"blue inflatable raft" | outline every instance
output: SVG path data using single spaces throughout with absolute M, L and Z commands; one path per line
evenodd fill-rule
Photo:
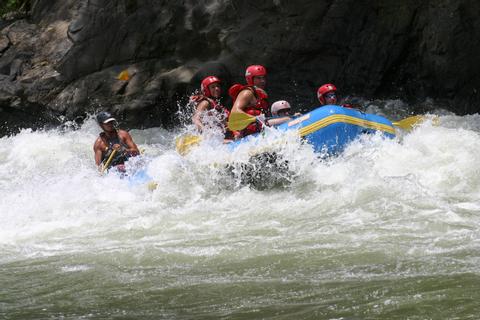
M 147 186 L 149 190 L 154 190 L 157 186 L 156 184 L 147 172 L 147 168 L 144 166 L 137 167 L 133 166 L 134 167 L 129 167 L 125 172 L 125 169 L 120 171 L 116 168 L 110 168 L 108 173 L 116 176 L 120 179 L 127 181 L 129 187 L 133 187 L 145 185 Z
M 316 152 L 325 152 L 329 154 L 336 154 L 342 151 L 348 143 L 359 137 L 362 134 L 380 132 L 386 137 L 391 138 L 395 137 L 395 129 L 391 121 L 381 116 L 371 114 L 367 114 L 357 110 L 334 105 L 329 105 L 316 108 L 310 112 L 291 120 L 276 127 L 279 130 L 297 130 L 300 136 L 306 139 L 313 147 Z M 256 134 L 241 139 L 230 144 L 231 149 L 235 149 L 240 145 L 255 138 L 260 134 Z

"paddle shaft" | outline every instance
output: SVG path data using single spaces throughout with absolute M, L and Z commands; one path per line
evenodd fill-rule
M 105 163 L 102 167 L 101 172 L 101 174 L 103 174 L 107 168 L 108 168 L 114 157 L 117 151 L 118 150 L 114 149 Z
M 245 113 L 235 112 L 237 113 L 232 113 L 230 117 L 227 125 L 230 130 L 235 131 L 242 130 L 246 128 L 247 126 L 256 121 L 257 121 L 257 117 Z M 265 122 L 266 121 L 278 118 L 276 117 L 268 117 L 270 118 L 265 118 Z

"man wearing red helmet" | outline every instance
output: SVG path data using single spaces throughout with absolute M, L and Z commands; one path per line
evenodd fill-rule
M 325 84 L 318 88 L 317 93 L 317 97 L 319 101 L 322 105 L 336 105 L 337 103 L 337 92 L 336 94 L 337 88 L 332 84 Z
M 206 117 L 215 117 L 217 121 L 222 124 L 222 128 L 225 132 L 225 136 L 226 142 L 233 139 L 234 133 L 226 128 L 226 121 L 230 113 L 227 108 L 222 105 L 220 100 L 222 93 L 222 89 L 220 83 L 220 79 L 214 76 L 208 76 L 201 81 L 201 95 L 192 96 L 190 101 L 196 104 L 196 106 L 192 121 L 200 133 L 204 130 Z
M 234 84 L 229 90 L 229 93 L 233 100 L 232 112 L 243 113 L 257 117 L 258 121 L 251 124 L 241 131 L 241 136 L 245 136 L 262 131 L 262 123 L 265 122 L 265 116 L 269 111 L 268 96 L 264 89 L 266 85 L 266 78 L 267 72 L 264 66 L 258 65 L 251 65 L 246 70 L 245 77 L 247 85 Z
M 335 85 L 328 83 L 330 84 L 325 84 L 318 88 L 317 93 L 317 97 L 321 105 L 338 105 L 338 102 L 337 89 Z M 357 108 L 361 106 L 357 105 L 347 103 L 347 104 L 340 105 L 346 108 Z

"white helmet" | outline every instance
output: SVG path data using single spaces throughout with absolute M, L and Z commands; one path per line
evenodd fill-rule
M 290 110 L 291 108 L 290 104 L 286 101 L 283 100 L 277 101 L 271 105 L 271 113 L 273 116 L 277 116 L 278 115 L 278 111 L 287 109 Z

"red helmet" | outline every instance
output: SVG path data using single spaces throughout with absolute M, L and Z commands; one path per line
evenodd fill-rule
M 252 65 L 248 67 L 247 67 L 245 75 L 247 85 L 253 85 L 253 77 L 258 76 L 266 76 L 267 74 L 266 68 L 260 65 Z
M 207 97 L 211 97 L 211 93 L 209 88 L 209 84 L 210 85 L 214 83 L 220 83 L 221 81 L 217 77 L 213 76 L 208 76 L 202 80 L 201 85 L 201 90 L 203 94 Z
M 321 104 L 325 104 L 326 103 L 324 95 L 330 92 L 336 92 L 337 90 L 337 88 L 332 84 L 323 84 L 317 91 L 317 97 Z

